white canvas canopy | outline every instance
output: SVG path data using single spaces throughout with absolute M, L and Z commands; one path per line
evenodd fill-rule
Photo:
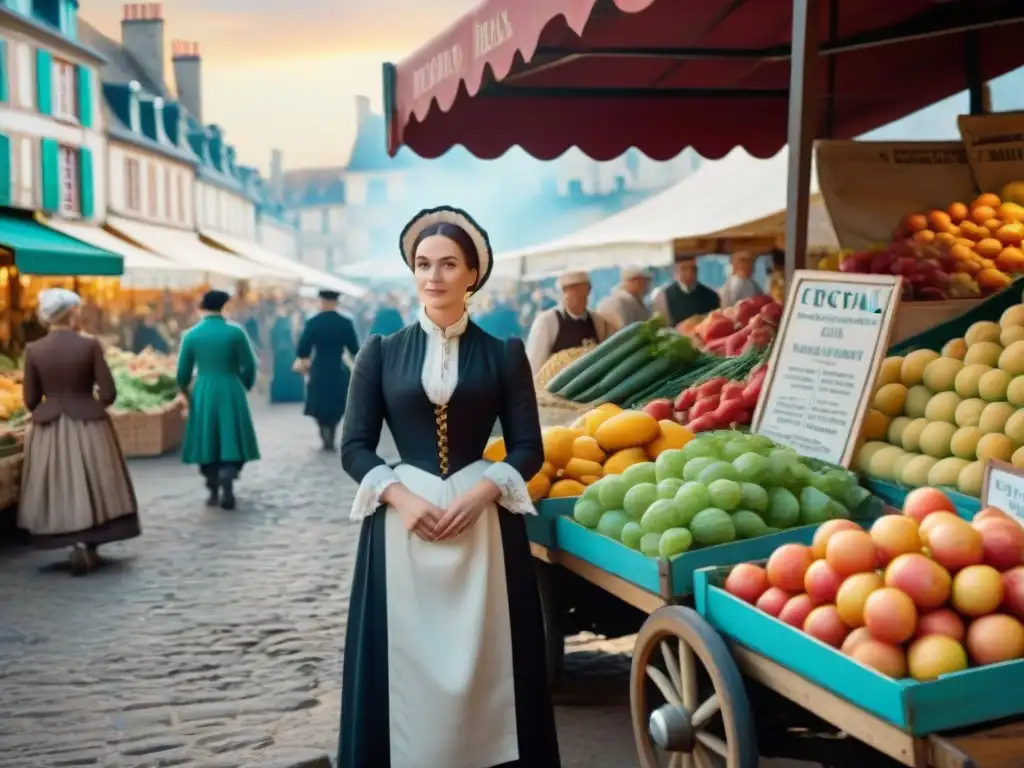
M 497 255 L 495 270 L 528 274 L 545 273 L 572 268 L 592 269 L 630 264 L 654 266 L 670 264 L 676 244 L 680 242 L 713 239 L 769 238 L 783 234 L 785 226 L 788 150 L 784 149 L 768 160 L 756 159 L 738 147 L 720 161 L 707 161 L 689 177 L 639 204 L 564 237 L 543 244 Z M 809 227 L 809 246 L 835 246 L 836 238 L 813 175 L 811 189 L 811 221 Z

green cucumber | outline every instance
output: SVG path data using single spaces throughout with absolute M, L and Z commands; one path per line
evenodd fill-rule
M 668 357 L 655 357 L 645 365 L 607 392 L 600 398 L 600 402 L 608 402 L 619 404 L 626 402 L 639 391 L 663 379 L 674 371 L 679 365 L 678 361 Z
M 607 373 L 596 383 L 578 395 L 576 402 L 589 403 L 597 400 L 646 364 L 655 357 L 653 349 L 649 346 L 645 345 L 628 356 Z
M 642 334 L 630 338 L 589 367 L 584 370 L 557 393 L 568 400 L 573 400 L 590 387 L 597 383 L 620 363 L 638 350 L 645 348 L 648 343 L 647 338 Z
M 547 390 L 554 394 L 561 394 L 561 390 L 572 381 L 581 373 L 600 360 L 619 345 L 640 334 L 645 326 L 645 322 L 635 322 L 620 329 L 599 344 L 592 350 L 564 368 L 547 383 Z

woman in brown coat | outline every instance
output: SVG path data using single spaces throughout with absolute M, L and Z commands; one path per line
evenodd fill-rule
M 18 525 L 30 533 L 34 544 L 43 548 L 72 547 L 71 560 L 75 572 L 89 572 L 97 563 L 96 549 L 99 545 L 140 535 L 135 494 L 117 437 L 106 410 L 116 399 L 115 384 L 98 340 L 79 334 L 75 328 L 81 301 L 77 294 L 63 289 L 52 289 L 39 294 L 39 317 L 50 328 L 47 336 L 27 346 L 24 375 L 24 400 L 33 420 L 26 442 Z

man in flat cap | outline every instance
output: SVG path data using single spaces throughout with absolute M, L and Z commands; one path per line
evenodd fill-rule
M 295 370 L 308 375 L 304 413 L 317 422 L 323 450 L 334 451 L 337 429 L 345 413 L 351 368 L 342 358 L 346 350 L 354 358 L 358 351 L 359 345 L 353 320 L 338 311 L 339 291 L 321 290 L 320 295 L 320 311 L 306 322 L 296 352 Z
M 587 305 L 591 289 L 589 277 L 584 271 L 570 271 L 562 274 L 558 279 L 558 286 L 562 294 L 560 305 L 538 314 L 532 325 L 526 346 L 527 355 L 535 375 L 552 355 L 563 350 L 601 342 L 617 330 L 615 322 L 602 314 L 588 310 Z
M 202 319 L 184 334 L 179 351 L 176 382 L 188 406 L 188 417 L 182 449 L 183 463 L 199 465 L 209 492 L 208 505 L 230 510 L 235 508 L 234 484 L 244 464 L 259 459 L 260 454 L 247 396 L 256 382 L 258 365 L 250 340 L 242 327 L 228 321 L 222 313 L 231 296 L 222 291 L 210 291 L 203 296 L 200 305 Z
M 670 327 L 675 327 L 683 321 L 693 316 L 707 314 L 720 307 L 720 300 L 718 294 L 710 288 L 698 282 L 696 257 L 689 254 L 677 254 L 675 258 L 675 280 L 660 290 L 653 299 L 654 313 L 664 317 Z
M 650 273 L 641 267 L 626 267 L 621 270 L 620 283 L 608 296 L 599 303 L 597 309 L 599 313 L 615 321 L 619 327 L 648 320 L 651 316 L 651 312 L 644 301 L 650 286 Z

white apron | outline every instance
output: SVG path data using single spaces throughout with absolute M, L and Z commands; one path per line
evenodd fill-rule
M 390 507 L 385 511 L 391 768 L 487 768 L 519 759 L 512 652 L 505 569 L 497 507 L 492 504 L 470 529 L 452 541 L 426 542 L 406 530 L 400 514 Z M 399 465 L 395 470 L 402 483 L 414 493 L 442 508 L 478 482 L 490 463 L 481 459 L 445 479 L 408 465 Z

